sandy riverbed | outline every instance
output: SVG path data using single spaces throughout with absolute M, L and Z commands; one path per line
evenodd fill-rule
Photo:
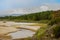
M 38 31 L 37 30 L 41 27 L 37 25 L 37 26 L 35 24 L 38 24 L 36 23 L 22 23 L 18 22 L 20 23 L 8 21 L 6 22 L 0 21 L 0 35 L 4 35 L 9 33 L 10 35 L 7 36 L 11 36 L 13 38 L 18 38 L 16 37 L 20 38 L 21 38 L 21 33 L 22 35 L 23 33 L 22 38 L 27 37 L 29 37 L 34 36 L 32 35 L 36 33 L 31 31 L 32 30 Z M 21 29 L 17 29 L 19 28 L 30 29 L 28 30 L 24 30 L 18 31 Z M 34 25 L 35 25 L 36 26 L 32 26 Z M 26 32 L 23 32 L 24 31 Z M 24 35 L 24 33 L 25 33 L 25 34 Z M 16 35 L 15 36 L 15 34 L 16 34 Z M 20 34 L 20 37 L 19 36 Z
M 19 28 L 23 28 L 32 30 L 36 30 L 35 31 L 39 29 L 41 27 L 37 25 L 37 27 L 36 24 L 38 23 L 22 23 L 18 22 L 20 23 L 14 22 L 8 22 L 4 23 L 3 20 L 1 23 L 0 21 L 0 25 L 11 26 L 9 27 Z M 33 26 L 34 24 L 35 26 Z M 31 27 L 31 25 L 32 25 L 32 26 Z

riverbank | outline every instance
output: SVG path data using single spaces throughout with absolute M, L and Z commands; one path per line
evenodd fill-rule
M 16 36 L 16 35 L 22 35 L 22 38 L 32 37 L 41 26 L 40 25 L 37 25 L 38 23 L 20 23 L 20 22 L 12 22 L 12 21 L 6 21 L 5 23 L 4 21 L 0 21 L 0 35 L 4 35 L 7 38 L 8 35 L 10 37 L 10 36 L 14 38 L 14 36 Z M 21 29 L 26 29 L 26 30 L 21 30 Z M 14 35 L 17 32 L 17 34 L 16 35 Z M 20 37 L 18 36 L 19 39 L 21 36 Z M 24 34 L 24 36 L 22 34 Z M 13 37 L 12 35 L 14 35 Z M 11 35 L 8 34 L 11 34 Z M 1 38 L 2 36 L 0 37 Z M 29 31 L 29 30 L 31 30 Z M 29 34 L 27 35 L 27 34 Z M 4 37 L 3 38 L 4 39 Z M 24 32 L 23 31 L 24 31 Z M 26 31 L 26 32 L 25 32 Z M 20 33 L 19 33 L 20 32 Z M 24 33 L 25 33 L 25 34 Z M 29 36 L 28 36 L 29 35 Z M 15 38 L 16 38 L 16 37 Z

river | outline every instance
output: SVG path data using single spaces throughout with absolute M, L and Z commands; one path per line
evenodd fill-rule
M 6 22 L 6 23 L 2 23 L 2 22 L 0 22 L 1 24 L 0 25 L 4 24 L 4 25 L 8 26 L 8 28 L 7 27 L 4 27 L 2 28 L 4 30 L 3 33 L 8 33 L 8 35 L 12 37 L 12 39 L 28 38 L 27 37 L 32 37 L 36 32 L 41 27 L 37 25 L 37 23 L 22 23 L 20 22 L 18 23 L 18 22 Z M 13 27 L 11 30 L 10 27 Z M 3 28 L 5 28 L 5 30 Z M 14 29 L 14 31 L 12 31 Z M 34 31 L 32 31 L 33 29 Z M 37 25 L 37 26 L 36 25 Z M 7 29 L 6 28 L 7 28 Z M 16 30 L 17 29 L 17 30 Z M 6 31 L 5 30 L 6 30 Z M 4 31 L 5 31 L 5 32 Z M 1 32 L 2 33 L 2 32 Z M 9 33 L 10 32 L 10 33 Z
M 24 29 L 20 29 L 20 31 L 15 32 L 8 34 L 11 35 L 12 39 L 18 39 L 23 38 L 32 37 L 35 33 L 35 32 L 30 30 Z

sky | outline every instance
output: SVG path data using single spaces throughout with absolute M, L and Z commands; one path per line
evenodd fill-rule
M 20 14 L 22 14 L 32 12 L 38 12 L 39 10 L 39 12 L 44 10 L 44 11 L 48 9 L 49 10 L 55 10 L 60 9 L 60 0 L 0 0 L 0 17 L 1 15 L 5 15 L 9 14 L 7 15 L 12 14 L 17 14 L 15 13 Z M 30 8 L 30 10 L 26 9 L 23 8 Z M 20 10 L 17 10 L 18 9 Z M 7 11 L 6 12 L 6 10 L 7 10 Z M 31 11 L 32 10 L 34 11 Z
M 17 9 L 17 8 L 30 8 L 31 7 L 41 6 L 41 5 L 48 5 L 48 6 L 51 6 L 52 8 L 55 8 L 53 7 L 53 4 L 54 6 L 60 6 L 60 0 L 0 0 L 0 10 Z M 52 6 L 51 5 L 52 5 Z M 58 7 L 57 7 L 58 8 Z

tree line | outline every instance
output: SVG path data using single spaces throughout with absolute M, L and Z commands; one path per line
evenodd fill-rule
M 0 20 L 29 20 L 32 21 L 30 20 L 35 21 L 46 20 L 50 20 L 51 19 L 51 15 L 53 11 L 43 11 L 45 12 L 40 12 L 28 14 L 26 15 L 14 16 L 10 16 L 0 17 Z

